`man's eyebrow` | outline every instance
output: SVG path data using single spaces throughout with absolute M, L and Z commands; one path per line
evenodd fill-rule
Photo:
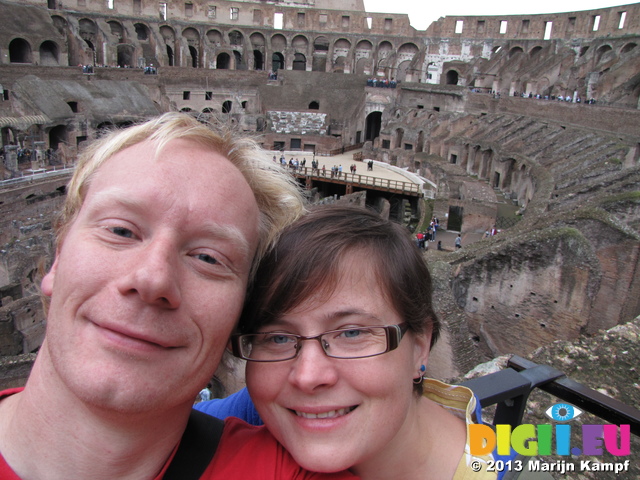
M 241 255 L 250 256 L 250 242 L 237 226 L 231 225 L 221 225 L 213 222 L 203 224 L 199 230 L 207 235 L 230 243 L 234 245 Z M 114 187 L 95 193 L 91 208 L 98 209 L 110 203 L 114 203 L 135 211 L 144 212 L 148 210 L 148 206 L 134 198 L 131 198 L 127 189 L 118 187 Z

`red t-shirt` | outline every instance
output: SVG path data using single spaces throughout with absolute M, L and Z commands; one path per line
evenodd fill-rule
M 359 478 L 348 472 L 343 472 L 328 474 L 308 472 L 298 465 L 287 451 L 277 441 L 264 426 L 252 426 L 237 418 L 230 417 L 225 420 L 223 434 L 213 459 L 202 476 L 200 480 L 324 480 L 355 480 Z M 9 466 L 0 453 L 0 480 L 22 480 Z M 161 480 L 178 447 L 176 447 L 163 468 L 154 480 Z M 0 399 L 18 392 L 23 391 L 21 387 L 0 392 Z

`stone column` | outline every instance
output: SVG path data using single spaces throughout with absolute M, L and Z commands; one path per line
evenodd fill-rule
M 4 154 L 5 158 L 4 162 L 5 168 L 14 174 L 18 171 L 17 158 L 17 151 L 18 147 L 15 145 L 6 145 L 4 148 Z

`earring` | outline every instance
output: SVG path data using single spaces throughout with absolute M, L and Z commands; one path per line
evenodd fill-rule
M 418 377 L 413 379 L 413 383 L 417 385 L 421 384 L 424 378 L 423 377 L 424 373 L 426 369 L 426 367 L 423 363 L 420 368 L 419 371 L 419 375 Z

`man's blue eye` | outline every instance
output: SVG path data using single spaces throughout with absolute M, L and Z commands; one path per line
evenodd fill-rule
M 115 227 L 111 229 L 113 233 L 119 236 L 127 238 L 131 238 L 134 236 L 133 235 L 132 231 L 126 228 L 122 227 Z
M 219 263 L 215 258 L 207 254 L 198 254 L 197 257 L 200 260 L 213 265 Z

